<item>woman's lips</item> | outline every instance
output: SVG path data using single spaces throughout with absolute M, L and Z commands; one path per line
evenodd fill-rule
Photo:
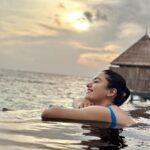
M 88 89 L 87 92 L 88 93 L 90 93 L 94 91 L 92 89 Z

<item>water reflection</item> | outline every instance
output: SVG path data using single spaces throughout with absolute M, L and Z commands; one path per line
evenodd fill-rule
M 10 149 L 15 150 L 19 147 L 21 150 L 28 149 L 33 150 L 34 148 L 44 150 L 44 149 L 53 150 L 58 150 L 56 149 L 64 150 L 62 149 L 68 150 L 72 149 L 81 150 L 115 150 L 126 149 L 126 147 L 131 150 L 137 148 L 137 145 L 141 147 L 146 150 L 149 146 L 149 126 L 140 125 L 132 127 L 128 127 L 124 128 L 125 127 L 119 125 L 114 128 L 110 128 L 110 124 L 106 123 L 94 122 L 87 122 L 61 121 L 50 121 L 30 120 L 25 121 L 9 121 L 11 122 L 6 121 L 0 122 L 0 144 L 3 149 Z M 140 142 L 144 140 L 144 145 Z
M 104 123 L 103 125 L 102 122 L 99 126 L 91 125 L 82 125 L 82 128 L 89 131 L 88 133 L 82 133 L 86 136 L 92 136 L 100 138 L 98 139 L 94 139 L 86 141 L 82 140 L 80 144 L 87 146 L 83 149 L 92 150 L 118 150 L 122 148 L 127 147 L 127 145 L 125 141 L 125 137 L 121 135 L 123 128 L 108 128 L 109 126 L 109 124 Z
M 81 145 L 83 149 L 90 150 L 119 150 L 128 146 L 126 142 L 125 137 L 121 134 L 123 131 L 123 127 L 125 126 L 118 125 L 114 128 L 110 128 L 110 124 L 109 123 L 97 122 L 92 122 L 82 121 L 82 124 L 80 121 L 81 127 L 81 128 L 85 131 L 81 134 L 85 137 L 81 139 L 79 143 L 72 143 L 72 145 Z M 63 122 L 72 122 L 72 121 L 63 120 Z M 73 121 L 74 124 L 75 123 L 80 123 L 77 121 Z M 86 138 L 89 137 L 91 138 Z

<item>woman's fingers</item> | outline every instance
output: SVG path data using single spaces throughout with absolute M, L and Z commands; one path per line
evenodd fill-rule
M 84 103 L 82 102 L 79 106 L 79 108 L 83 108 L 84 107 Z
M 82 102 L 79 106 L 79 108 L 82 108 L 87 107 L 95 104 L 91 102 Z
M 91 105 L 94 105 L 93 101 L 92 103 L 91 101 Z
M 90 102 L 86 102 L 84 106 L 84 107 L 88 107 L 90 104 Z
M 78 108 L 82 108 L 87 107 L 93 105 L 94 105 L 94 103 L 87 99 L 86 99 L 80 103 L 78 107 Z

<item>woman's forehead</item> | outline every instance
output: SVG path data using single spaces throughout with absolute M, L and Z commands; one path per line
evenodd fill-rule
M 94 78 L 95 79 L 99 79 L 105 81 L 106 81 L 106 77 L 105 73 L 101 72 L 103 73 L 101 73 Z

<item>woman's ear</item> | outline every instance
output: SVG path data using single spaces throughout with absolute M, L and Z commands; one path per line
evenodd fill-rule
M 107 96 L 111 96 L 111 97 L 116 95 L 117 93 L 117 89 L 116 88 L 112 88 L 108 90 Z

